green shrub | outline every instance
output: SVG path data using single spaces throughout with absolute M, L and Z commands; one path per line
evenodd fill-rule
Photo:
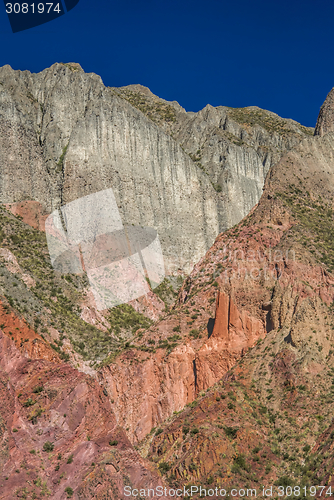
M 192 329 L 189 334 L 189 335 L 195 339 L 197 339 L 199 336 L 199 330 L 197 329 Z
M 217 183 L 217 184 L 214 183 L 212 184 L 216 192 L 220 192 L 222 191 L 222 187 L 221 185 Z
M 35 401 L 32 400 L 32 398 L 28 398 L 28 400 L 27 401 L 23 403 L 23 406 L 27 407 L 31 406 L 35 404 Z
M 248 470 L 248 467 L 246 463 L 245 458 L 243 454 L 241 454 L 234 457 L 234 463 L 239 469 L 241 468 L 245 470 Z
M 52 452 L 54 448 L 54 444 L 49 441 L 46 441 L 43 446 L 43 450 L 46 452 Z
M 171 467 L 170 466 L 167 462 L 161 462 L 158 467 L 161 473 L 165 474 L 166 473 L 170 470 Z
M 39 393 L 43 391 L 43 386 L 36 386 L 33 390 L 34 393 Z
M 172 336 L 168 337 L 168 341 L 170 342 L 174 342 L 181 339 L 180 335 L 176 334 L 175 334 Z
M 71 498 L 73 495 L 73 489 L 70 487 L 66 487 L 65 489 L 66 495 L 67 493 L 67 498 Z
M 117 440 L 111 440 L 109 443 L 110 446 L 117 446 L 118 442 Z
M 148 329 L 152 324 L 152 321 L 142 314 L 135 311 L 133 307 L 128 304 L 122 304 L 117 306 L 112 309 L 108 318 L 109 322 L 111 326 L 111 330 L 118 334 L 123 330 L 128 331 L 132 331 L 133 334 L 140 328 Z
M 274 482 L 274 485 L 283 486 L 293 486 L 293 480 L 287 476 L 285 475 L 277 479 L 278 480 Z
M 225 434 L 229 437 L 233 439 L 235 439 L 237 435 L 239 428 L 236 427 L 236 428 L 225 426 L 227 427 L 224 427 Z

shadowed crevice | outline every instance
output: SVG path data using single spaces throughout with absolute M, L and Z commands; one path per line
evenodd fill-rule
M 207 325 L 208 337 L 209 339 L 211 335 L 212 335 L 214 327 L 215 321 L 215 319 L 213 318 L 209 318 Z

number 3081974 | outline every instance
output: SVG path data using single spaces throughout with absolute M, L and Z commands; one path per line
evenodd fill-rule
M 60 14 L 61 13 L 60 4 L 48 3 L 34 3 L 30 4 L 26 3 L 18 4 L 20 3 L 6 3 L 6 13 L 9 14 L 16 13 L 14 14 L 24 13 L 22 14 L 32 13 L 34 14 L 35 12 L 41 14 L 45 13 L 48 14 L 52 12 L 56 12 Z

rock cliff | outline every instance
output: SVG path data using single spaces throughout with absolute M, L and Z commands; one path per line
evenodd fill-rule
M 204 347 L 215 336 L 229 340 L 233 346 L 233 333 L 240 343 L 244 342 L 248 329 L 242 317 L 249 314 L 258 321 L 248 321 L 261 338 L 235 360 L 233 368 L 228 370 L 229 353 L 224 354 L 224 346 L 206 358 L 206 374 L 210 373 L 206 391 L 200 392 L 192 403 L 167 419 L 141 443 L 141 453 L 162 466 L 169 484 L 174 487 L 180 484 L 201 484 L 205 489 L 214 488 L 257 488 L 261 485 L 290 485 L 315 495 L 312 485 L 324 485 L 329 494 L 333 486 L 332 471 L 334 456 L 333 435 L 334 314 L 334 248 L 333 243 L 334 133 L 329 130 L 305 140 L 286 155 L 272 168 L 267 178 L 263 195 L 256 209 L 237 226 L 218 237 L 212 248 L 196 267 L 179 294 L 179 302 L 192 313 L 191 306 L 205 305 L 204 297 L 212 287 L 219 288 L 215 321 L 210 338 L 203 342 Z M 235 314 L 234 303 L 241 313 Z M 232 325 L 240 327 L 233 332 Z M 216 280 L 210 284 L 211 275 Z M 199 492 L 193 496 L 200 498 Z
M 187 113 L 175 103 L 164 102 L 144 88 L 106 89 L 96 75 L 86 75 L 77 65 L 56 65 L 38 75 L 2 68 L 1 107 L 2 146 L 1 187 L 6 205 L 0 205 L 0 370 L 1 386 L 0 411 L 0 499 L 44 496 L 63 499 L 69 487 L 79 499 L 120 498 L 124 485 L 147 488 L 167 484 L 175 488 L 194 483 L 211 489 L 279 484 L 310 487 L 315 484 L 332 485 L 333 441 L 334 243 L 334 133 L 332 129 L 333 104 L 330 96 L 320 112 L 315 137 L 302 127 L 253 108 L 234 110 L 208 107 L 200 113 Z M 217 117 L 225 115 L 224 122 L 256 142 L 261 135 L 267 143 L 270 167 L 259 204 L 233 228 L 218 235 L 183 284 L 174 303 L 175 294 L 164 282 L 158 292 L 167 305 L 155 296 L 99 313 L 93 308 L 84 275 L 63 275 L 52 270 L 43 231 L 44 216 L 56 206 L 109 183 L 107 165 L 123 165 L 121 181 L 137 179 L 134 157 L 143 158 L 153 136 L 152 169 L 145 178 L 149 184 L 153 174 L 167 182 L 160 167 L 175 154 L 180 190 L 191 178 L 199 196 L 209 196 L 217 227 L 221 222 L 219 204 L 227 193 L 217 188 L 219 168 L 228 169 L 226 161 L 209 166 L 211 156 L 197 153 L 201 127 L 207 131 L 208 142 L 227 132 Z M 139 208 L 114 184 L 123 217 Z M 187 211 L 195 213 L 191 223 L 194 231 L 209 220 L 199 204 Z M 176 212 L 169 207 L 169 223 L 185 231 Z M 135 223 L 152 223 L 149 208 Z M 229 143 L 228 152 L 235 146 L 241 156 L 246 145 Z M 81 112 L 77 86 L 87 102 Z M 281 150 L 274 159 L 275 141 L 279 139 Z M 140 313 L 150 307 L 150 320 Z M 203 235 L 201 252 L 207 243 Z
M 163 103 L 147 90 L 146 94 L 154 101 L 151 114 L 129 98 L 125 90 L 106 88 L 98 75 L 85 73 L 78 64 L 56 64 L 38 74 L 12 70 L 8 65 L 0 69 L 0 202 L 15 203 L 32 200 L 41 203 L 41 217 L 55 208 L 79 197 L 107 188 L 112 187 L 124 223 L 154 227 L 158 232 L 169 272 L 179 270 L 188 271 L 210 247 L 218 233 L 239 221 L 258 202 L 268 168 L 284 153 L 311 131 L 290 120 L 284 120 L 271 113 L 254 108 L 235 110 L 208 106 L 198 113 L 187 113 L 176 103 Z
M 313 129 L 305 127 L 290 119 L 284 119 L 273 113 L 254 106 L 243 108 L 214 107 L 209 105 L 197 113 L 187 112 L 176 102 L 168 102 L 155 96 L 145 87 L 138 85 L 126 86 L 113 90 L 140 110 L 173 137 L 190 157 L 208 176 L 218 194 L 218 208 L 220 232 L 238 223 L 254 206 L 261 196 L 265 178 L 271 166 L 277 162 L 285 153 L 296 145 L 304 138 L 313 134 Z
M 334 132 L 334 87 L 329 93 L 326 98 L 326 99 L 321 108 L 319 114 L 315 129 L 315 135 L 322 136 L 329 132 Z

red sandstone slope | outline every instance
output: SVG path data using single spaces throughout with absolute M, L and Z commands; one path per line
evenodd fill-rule
M 154 487 L 162 483 L 157 473 L 138 455 L 129 442 L 123 430 L 118 426 L 105 390 L 92 378 L 59 361 L 55 355 L 49 356 L 22 348 L 0 330 L 0 425 L 1 451 L 0 498 L 6 500 L 14 498 L 40 498 L 48 496 L 56 500 L 67 498 L 65 490 L 69 486 L 74 492 L 74 498 L 87 499 L 110 499 L 123 497 L 124 484 L 139 488 Z M 26 335 L 23 328 L 18 335 Z M 14 319 L 12 330 L 16 324 Z
M 11 338 L 15 346 L 24 357 L 32 359 L 45 359 L 52 362 L 60 362 L 60 358 L 50 346 L 35 332 L 29 327 L 23 319 L 16 315 L 14 311 L 8 306 L 4 306 L 0 301 L 0 325 L 2 332 L 6 337 Z M 6 362 L 6 357 L 4 354 L 3 362 Z
M 21 217 L 22 221 L 34 228 L 45 232 L 45 221 L 48 215 L 43 209 L 42 204 L 36 201 L 28 200 L 19 202 L 5 204 L 5 206 L 9 211 L 15 215 Z

